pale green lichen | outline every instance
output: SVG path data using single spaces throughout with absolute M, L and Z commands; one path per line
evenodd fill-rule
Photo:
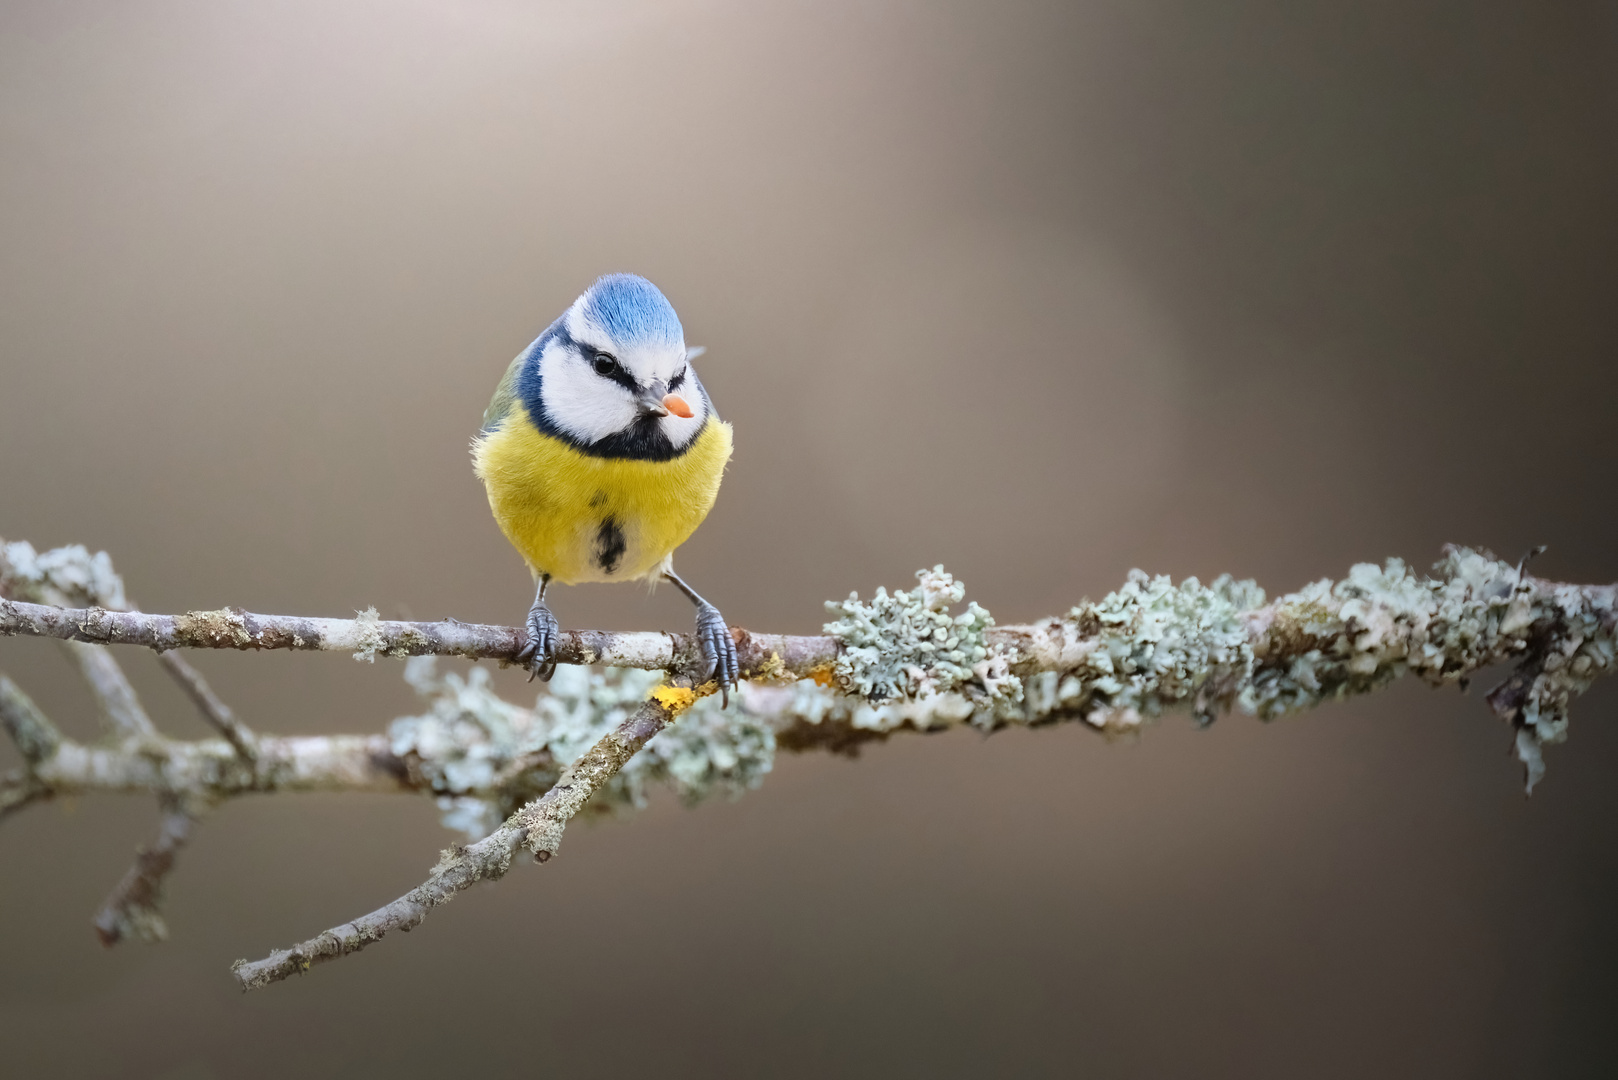
M 355 613 L 356 630 L 359 640 L 352 657 L 358 662 L 374 663 L 378 655 L 386 652 L 386 640 L 380 626 L 381 618 L 374 605 Z
M 1408 673 L 1436 685 L 1457 683 L 1492 663 L 1519 662 L 1518 672 L 1490 701 L 1517 728 L 1516 747 L 1531 789 L 1544 773 L 1542 747 L 1566 738 L 1569 703 L 1602 675 L 1618 670 L 1618 589 L 1549 584 L 1524 577 L 1520 567 L 1472 550 L 1452 547 L 1429 578 L 1413 572 L 1400 560 L 1354 566 L 1342 581 L 1320 580 L 1269 605 L 1255 583 L 1222 577 L 1209 586 L 1132 572 L 1124 588 L 1030 629 L 1035 651 L 1017 697 L 988 701 L 965 680 L 942 692 L 914 694 L 909 688 L 947 686 L 960 676 L 960 649 L 929 671 L 917 643 L 943 624 L 938 598 L 958 603 L 963 594 L 946 575 L 932 588 L 832 606 L 845 617 L 829 627 L 850 649 L 836 676 L 858 696 L 842 698 L 810 683 L 748 695 L 754 711 L 773 709 L 796 723 L 885 732 L 904 726 L 925 730 L 962 723 L 988 728 L 1075 716 L 1110 734 L 1131 732 L 1172 707 L 1188 706 L 1202 724 L 1230 707 L 1270 719 L 1379 688 Z
M 1618 607 L 1610 593 L 1604 603 L 1593 603 L 1583 591 L 1571 586 L 1555 585 L 1548 600 L 1515 616 L 1520 619 L 1531 619 L 1538 614 L 1550 614 L 1558 631 L 1547 636 L 1541 646 L 1543 665 L 1526 688 L 1518 717 L 1517 753 L 1529 772 L 1529 788 L 1545 773 L 1540 747 L 1565 741 L 1569 720 L 1568 710 L 1571 700 L 1586 691 L 1595 679 L 1618 669 Z M 1515 614 L 1508 610 L 1507 621 Z
M 1015 658 L 990 647 L 986 633 L 994 624 L 989 612 L 972 601 L 956 616 L 949 609 L 965 600 L 965 587 L 939 566 L 918 572 L 918 588 L 891 594 L 879 586 L 870 602 L 861 601 L 856 592 L 843 602 L 827 602 L 827 611 L 842 616 L 823 628 L 844 646 L 833 666 L 833 677 L 840 687 L 861 699 L 866 711 L 858 713 L 857 726 L 880 727 L 904 722 L 901 715 L 959 714 L 960 720 L 1014 706 L 1022 697 L 1022 681 L 1008 669 Z
M 1436 566 L 1438 577 L 1428 578 L 1412 573 L 1400 559 L 1389 559 L 1384 565 L 1358 564 L 1339 582 L 1320 580 L 1278 601 L 1268 632 L 1278 643 L 1298 644 L 1285 664 L 1262 669 L 1239 696 L 1244 709 L 1268 719 L 1377 688 L 1409 671 L 1435 684 L 1450 681 L 1499 656 L 1503 625 L 1520 577 L 1514 566 L 1459 548 Z M 1526 623 L 1506 629 L 1512 634 L 1528 629 Z
M 1177 704 L 1197 701 L 1198 693 L 1210 680 L 1247 680 L 1253 672 L 1254 659 L 1243 614 L 1263 604 L 1265 596 L 1255 583 L 1222 576 L 1206 587 L 1193 577 L 1175 585 L 1168 576 L 1152 577 L 1133 569 L 1124 586 L 1099 602 L 1073 607 L 1066 620 L 1093 642 L 1076 665 L 1042 688 L 1040 704 L 1055 710 L 1074 700 L 1089 698 L 1085 719 L 1094 726 L 1111 731 L 1130 730 Z M 1212 720 L 1212 701 L 1205 698 L 1195 709 L 1199 723 Z
M 0 595 L 24 601 L 71 607 L 101 607 L 120 611 L 128 607 L 122 580 L 114 570 L 110 556 L 104 551 L 92 554 L 81 544 L 52 549 L 39 555 L 27 541 L 0 542 Z
M 940 567 L 918 573 L 917 589 L 827 605 L 839 618 L 826 627 L 845 647 L 832 672 L 836 690 L 806 680 L 784 685 L 746 684 L 729 714 L 705 698 L 649 744 L 591 804 L 602 809 L 643 805 L 649 784 L 667 781 L 689 802 L 713 793 L 736 795 L 757 784 L 771 766 L 775 730 L 841 726 L 863 735 L 970 724 L 983 730 L 1076 717 L 1109 734 L 1132 732 L 1170 708 L 1187 705 L 1202 723 L 1234 707 L 1268 719 L 1373 690 L 1407 673 L 1436 685 L 1457 683 L 1492 663 L 1515 662 L 1518 670 L 1490 701 L 1516 728 L 1516 748 L 1532 787 L 1544 773 L 1542 748 L 1566 739 L 1569 702 L 1618 665 L 1618 591 L 1609 586 L 1558 585 L 1525 577 L 1519 567 L 1476 551 L 1454 547 L 1426 578 L 1399 561 L 1356 565 L 1342 581 L 1318 581 L 1269 605 L 1255 584 L 1223 577 L 1208 585 L 1132 572 L 1123 588 L 1056 619 L 1015 630 L 1029 656 L 992 646 L 990 614 L 974 603 L 953 615 L 966 590 Z M 449 824 L 480 836 L 522 802 L 546 790 L 562 769 L 631 712 L 661 677 L 654 673 L 563 668 L 532 710 L 504 703 L 491 692 L 486 671 L 440 676 L 425 657 L 408 665 L 406 674 L 431 703 L 429 714 L 395 721 L 393 745 L 440 797 Z M 123 586 L 107 555 L 75 545 L 38 554 L 25 542 L 0 543 L 0 596 L 66 606 L 127 607 Z M 375 609 L 360 613 L 360 660 L 374 660 L 386 645 Z M 234 623 L 195 631 L 210 644 L 240 636 L 239 616 L 222 611 L 177 617 L 176 626 L 216 616 Z
M 637 709 L 662 678 L 660 673 L 621 669 L 596 672 L 580 667 L 561 667 L 532 710 L 512 705 L 494 695 L 487 670 L 473 667 L 465 678 L 453 673 L 439 675 L 433 657 L 417 657 L 406 663 L 406 678 L 430 703 L 429 713 L 395 720 L 389 730 L 393 750 L 419 771 L 439 797 L 444 824 L 479 839 L 519 806 L 549 788 L 564 769 Z M 716 698 L 704 698 L 682 714 L 677 722 L 654 737 L 593 799 L 589 808 L 600 813 L 645 806 L 651 786 L 665 782 L 689 805 L 713 796 L 735 797 L 757 786 L 773 764 L 775 737 L 770 726 L 739 709 L 721 715 Z
M 1264 602 L 1255 584 L 1224 577 L 1206 588 L 1193 578 L 1176 586 L 1169 578 L 1132 572 L 1126 585 L 1100 602 L 1076 606 L 1062 622 L 1075 641 L 1083 641 L 1065 670 L 1036 672 L 1022 680 L 1008 671 L 1016 657 L 996 653 L 986 638 L 993 619 L 976 604 L 952 619 L 946 608 L 964 599 L 964 589 L 940 568 L 920 573 L 921 587 L 889 596 L 881 589 L 868 605 L 855 599 L 828 607 L 845 617 L 825 628 L 846 645 L 835 672 L 839 682 L 865 700 L 840 704 L 815 687 L 799 684 L 789 707 L 813 724 L 830 717 L 861 729 L 883 731 L 907 725 L 925 730 L 964 722 L 979 727 L 1036 723 L 1062 710 L 1079 711 L 1092 725 L 1112 732 L 1128 730 L 1191 698 L 1210 677 L 1245 678 L 1252 670 L 1252 659 L 1242 613 Z
M 742 706 L 755 716 L 768 717 L 777 729 L 799 723 L 814 726 L 846 726 L 862 732 L 887 733 L 907 727 L 920 731 L 940 730 L 969 723 L 986 731 L 1002 723 L 1021 723 L 1021 698 L 1000 697 L 990 700 L 980 694 L 972 697 L 957 690 L 930 694 L 911 700 L 893 700 L 877 705 L 805 679 L 789 684 L 745 684 L 742 688 Z
M 1207 588 L 1192 578 L 1180 584 L 1134 571 L 1125 586 L 1098 603 L 1084 603 L 1046 629 L 1073 642 L 1062 670 L 1035 671 L 1019 679 L 1008 670 L 1017 657 L 993 652 L 987 641 L 988 612 L 970 610 L 968 628 L 996 670 L 976 666 L 951 689 L 880 702 L 842 696 L 806 681 L 779 692 L 755 694 L 759 708 L 779 710 L 806 724 L 844 723 L 858 730 L 885 732 L 907 726 L 926 731 L 965 723 L 986 730 L 999 726 L 1037 724 L 1063 713 L 1075 713 L 1109 734 L 1129 731 L 1171 707 L 1195 698 L 1210 679 L 1247 678 L 1253 665 L 1243 613 L 1263 603 L 1263 593 L 1254 584 L 1223 577 Z M 958 602 L 965 596 L 959 585 L 935 568 L 920 589 L 888 598 L 879 590 L 874 602 L 847 613 L 854 600 L 835 606 L 846 618 L 826 629 L 861 650 L 839 681 L 880 684 L 885 673 L 897 670 L 920 683 L 900 659 L 881 660 L 895 644 L 901 653 L 916 636 L 917 608 L 934 613 L 939 602 Z M 1201 718 L 1211 718 L 1211 701 L 1198 708 Z
M 1375 689 L 1409 672 L 1435 685 L 1458 681 L 1485 664 L 1519 658 L 1523 660 L 1521 703 L 1510 717 L 1517 728 L 1516 752 L 1525 767 L 1530 791 L 1544 773 L 1542 747 L 1566 739 L 1569 703 L 1601 675 L 1615 670 L 1614 590 L 1531 583 L 1518 567 L 1470 549 L 1450 548 L 1431 579 L 1412 573 L 1401 560 L 1356 565 L 1342 582 L 1319 581 L 1277 603 L 1271 634 L 1296 637 L 1313 646 L 1293 656 L 1285 665 L 1261 671 L 1240 696 L 1243 706 L 1267 718 Z

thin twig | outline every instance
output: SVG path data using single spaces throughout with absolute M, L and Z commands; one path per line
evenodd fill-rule
M 40 764 L 56 754 L 63 741 L 61 732 L 14 682 L 4 675 L 0 675 L 0 725 L 4 727 L 22 754 L 31 773 Z
M 119 664 L 107 649 L 79 641 L 69 641 L 66 645 L 97 702 L 104 722 L 110 731 L 116 735 L 144 737 L 155 734 L 155 728 Z
M 50 797 L 49 789 L 40 783 L 27 769 L 19 769 L 0 776 L 0 820 L 34 802 Z
M 604 783 L 617 773 L 631 757 L 674 718 L 676 711 L 655 696 L 579 758 L 544 795 L 524 806 L 486 838 L 469 846 L 457 845 L 445 851 L 426 882 L 386 906 L 256 962 L 238 961 L 232 969 L 244 991 L 258 989 L 307 970 L 310 966 L 358 952 L 394 929 L 409 930 L 420 924 L 432 908 L 444 904 L 475 883 L 503 877 L 520 847 L 525 847 L 542 863 L 557 854 L 566 824 Z
M 237 719 L 230 707 L 216 695 L 199 671 L 181 656 L 173 652 L 159 653 L 159 661 L 192 700 L 205 720 L 228 741 L 244 761 L 252 762 L 257 754 L 254 748 L 255 736 L 248 727 Z
M 130 938 L 151 942 L 166 940 L 169 932 L 160 911 L 163 880 L 173 867 L 178 850 L 187 842 L 195 822 L 194 816 L 176 801 L 170 801 L 165 809 L 157 838 L 151 845 L 138 848 L 134 863 L 108 897 L 92 922 L 104 946 L 110 947 Z
M 25 766 L 0 777 L 0 820 L 32 803 L 49 797 L 52 793 L 49 785 L 40 780 L 36 771 L 41 762 L 47 761 L 57 753 L 64 740 L 59 730 L 9 678 L 0 674 L 0 723 L 5 729 L 24 758 Z
M 257 614 L 235 609 L 168 615 L 89 608 L 63 608 L 0 598 L 0 636 L 33 636 L 102 644 L 141 645 L 161 651 L 183 648 L 352 652 L 362 657 L 440 655 L 514 662 L 527 643 L 525 631 L 515 627 L 463 623 L 450 620 L 431 623 L 365 619 L 346 620 Z M 678 671 L 701 654 L 696 635 L 642 632 L 563 631 L 556 646 L 560 663 Z M 755 635 L 733 628 L 744 678 L 810 674 L 828 668 L 840 652 L 836 640 L 828 636 Z

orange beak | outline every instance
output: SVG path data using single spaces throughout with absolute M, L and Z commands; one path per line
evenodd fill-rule
M 684 398 L 676 394 L 670 393 L 663 398 L 662 405 L 669 413 L 682 418 L 691 418 L 693 414 L 690 407 Z

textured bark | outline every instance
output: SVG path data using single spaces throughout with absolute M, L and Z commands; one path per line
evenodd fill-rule
M 31 768 L 53 757 L 58 751 L 63 741 L 61 733 L 16 684 L 4 675 L 0 675 L 0 721 Z
M 204 719 L 222 735 L 244 761 L 252 761 L 256 756 L 253 733 L 235 717 L 233 710 L 215 694 L 203 676 L 184 658 L 173 652 L 159 653 L 159 661 L 191 699 Z
M 161 737 L 110 744 L 85 744 L 65 739 L 32 770 L 35 781 L 53 795 L 71 795 L 92 792 L 139 793 L 180 793 L 210 801 L 253 793 L 335 791 L 386 793 L 423 790 L 423 785 L 411 776 L 410 765 L 392 753 L 385 734 L 287 737 L 267 736 L 258 738 L 256 759 L 244 762 L 231 744 L 221 739 L 190 741 Z
M 707 702 L 625 771 L 636 751 L 714 686 L 692 686 L 699 648 L 692 634 L 564 632 L 557 648 L 560 662 L 669 672 L 661 688 L 646 676 L 577 676 L 566 700 L 557 680 L 540 708 L 524 709 L 495 698 L 486 681 L 453 674 L 414 682 L 440 712 L 398 720 L 389 735 L 286 738 L 252 734 L 174 648 L 340 650 L 360 657 L 442 655 L 511 662 L 527 642 L 513 627 L 268 616 L 233 610 L 166 616 L 128 611 L 108 558 L 69 548 L 36 556 L 25 544 L 0 549 L 0 634 L 65 640 L 99 704 L 108 736 L 89 744 L 65 738 L 14 683 L 0 675 L 0 722 L 22 753 L 24 767 L 0 778 L 0 816 L 55 795 L 102 791 L 152 794 L 163 810 L 163 823 L 95 920 L 104 941 L 161 937 L 160 886 L 201 811 L 224 798 L 285 791 L 385 791 L 429 794 L 452 815 L 475 811 L 479 830 L 519 807 L 481 841 L 449 849 L 426 883 L 383 908 L 235 971 L 244 989 L 256 988 L 368 946 L 391 929 L 409 929 L 470 884 L 503 876 L 520 847 L 544 861 L 557 852 L 564 827 L 587 803 L 635 805 L 637 785 L 678 757 L 686 797 L 735 781 L 737 760 L 753 761 L 755 783 L 775 749 L 854 753 L 866 742 L 969 724 L 982 731 L 1076 720 L 1108 735 L 1134 731 L 1168 709 L 1186 708 L 1203 724 L 1234 708 L 1269 719 L 1377 689 L 1408 675 L 1436 686 L 1462 685 L 1487 666 L 1511 664 L 1511 674 L 1486 700 L 1511 728 L 1531 787 L 1544 772 L 1542 748 L 1565 739 L 1570 703 L 1599 677 L 1618 671 L 1618 586 L 1548 582 L 1483 552 L 1449 548 L 1432 577 L 1414 573 L 1399 560 L 1355 566 L 1341 581 L 1322 580 L 1268 602 L 1252 582 L 1176 583 L 1136 572 L 1111 595 L 1034 624 L 994 628 L 981 608 L 952 616 L 962 588 L 937 568 L 914 591 L 840 603 L 836 636 L 758 635 L 732 628 L 747 685 L 728 713 Z M 150 646 L 222 738 L 184 742 L 159 734 L 106 645 Z M 558 767 L 629 709 L 634 711 L 564 771 Z
M 92 922 L 103 944 L 109 947 L 131 937 L 148 942 L 166 940 L 168 930 L 159 908 L 164 878 L 173 867 L 177 852 L 188 840 L 195 821 L 190 813 L 177 806 L 165 812 L 157 838 L 149 847 L 138 848 L 134 864 L 111 893 Z
M 184 648 L 254 650 L 343 651 L 364 657 L 438 655 L 513 662 L 528 642 L 524 629 L 446 621 L 429 623 L 366 619 L 345 620 L 257 614 L 235 609 L 166 615 L 88 608 L 63 608 L 0 598 L 0 636 L 34 636 L 104 645 L 140 645 L 160 651 Z M 562 631 L 555 652 L 560 663 L 675 671 L 692 665 L 701 654 L 695 635 L 641 632 Z M 743 678 L 809 674 L 828 667 L 838 654 L 834 638 L 752 634 L 734 629 Z
M 237 961 L 232 970 L 243 990 L 255 990 L 307 970 L 311 966 L 361 951 L 394 929 L 408 931 L 421 923 L 432 908 L 442 905 L 477 882 L 503 877 L 520 847 L 528 849 L 541 864 L 558 853 L 565 825 L 624 764 L 674 717 L 675 711 L 654 697 L 602 739 L 572 765 L 548 792 L 521 808 L 489 836 L 471 845 L 448 848 L 424 883 L 388 905 L 258 961 Z
M 78 666 L 100 709 L 100 714 L 112 733 L 125 736 L 146 736 L 155 734 L 155 729 L 122 669 L 105 648 L 79 641 L 68 641 L 66 647 Z

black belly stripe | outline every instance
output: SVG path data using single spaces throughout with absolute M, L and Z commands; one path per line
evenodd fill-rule
M 595 551 L 597 565 L 607 574 L 614 573 L 626 550 L 626 538 L 615 518 L 607 517 L 601 523 L 596 536 Z

